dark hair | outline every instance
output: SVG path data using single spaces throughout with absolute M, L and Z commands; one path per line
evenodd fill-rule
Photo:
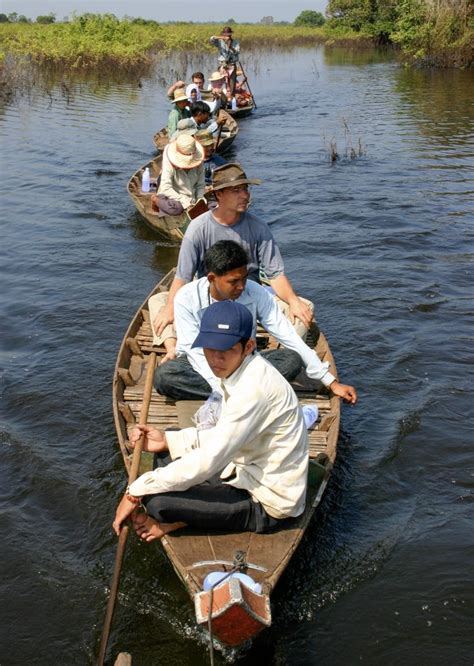
M 204 81 L 205 79 L 204 74 L 201 72 L 196 72 L 192 74 L 191 79 L 192 80 L 195 78 L 199 78 L 203 80 Z
M 204 256 L 204 263 L 206 274 L 211 272 L 218 276 L 224 275 L 232 270 L 248 265 L 248 257 L 247 253 L 242 246 L 235 242 L 230 240 L 222 240 L 217 242 L 208 249 Z
M 248 338 L 242 337 L 239 341 L 242 347 L 242 349 L 244 349 L 246 345 L 250 338 Z
M 190 107 L 190 111 L 192 116 L 194 117 L 195 116 L 199 113 L 206 113 L 210 114 L 211 112 L 210 108 L 208 104 L 202 101 L 197 101 L 193 103 L 192 103 Z

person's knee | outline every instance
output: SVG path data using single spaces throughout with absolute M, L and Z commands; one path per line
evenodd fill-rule
M 156 390 L 162 395 L 167 395 L 174 385 L 177 368 L 174 360 L 169 360 L 156 368 L 154 376 L 154 385 Z

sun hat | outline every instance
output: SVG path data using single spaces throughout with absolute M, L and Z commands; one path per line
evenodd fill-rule
M 192 136 L 187 133 L 183 133 L 178 136 L 175 141 L 169 143 L 166 149 L 166 156 L 174 167 L 185 169 L 189 169 L 197 167 L 202 163 L 204 156 L 204 149 Z
M 185 132 L 193 136 L 197 133 L 198 129 L 192 118 L 185 118 L 178 121 L 177 126 L 177 131 L 173 137 L 176 138 L 181 132 Z
M 205 309 L 203 315 L 200 326 L 200 331 L 191 348 L 200 347 L 222 351 L 226 351 L 232 347 L 243 338 L 251 338 L 253 331 L 253 317 L 250 311 L 244 306 L 232 300 L 213 302 L 209 307 Z
M 207 80 L 211 82 L 216 81 L 223 80 L 225 79 L 225 75 L 218 71 L 214 71 Z
M 221 34 L 222 35 L 229 35 L 233 34 L 233 31 L 231 27 L 227 26 L 226 26 L 222 29 Z
M 213 172 L 212 177 L 212 183 L 210 191 L 215 191 L 244 184 L 260 185 L 262 181 L 259 179 L 249 179 L 246 174 L 238 163 L 229 163 L 216 168 Z
M 181 88 L 174 90 L 172 103 L 175 103 L 181 101 L 188 101 L 188 97 L 186 93 L 186 89 Z
M 200 130 L 195 133 L 194 137 L 203 147 L 214 145 L 214 138 L 211 132 L 207 130 Z M 178 125 L 179 127 L 179 122 Z

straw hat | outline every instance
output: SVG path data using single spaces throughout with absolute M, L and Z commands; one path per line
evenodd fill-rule
M 217 71 L 216 71 L 212 73 L 208 80 L 211 82 L 216 81 L 223 80 L 226 78 L 225 77 L 221 72 Z
M 196 142 L 194 138 L 187 133 L 183 133 L 178 136 L 176 140 L 167 145 L 166 154 L 169 160 L 174 167 L 184 169 L 191 169 L 197 167 L 202 163 L 204 156 L 204 150 L 202 146 Z
M 212 133 L 207 130 L 200 130 L 196 132 L 195 136 L 195 140 L 199 142 L 203 147 L 214 145 L 214 139 L 212 135 Z
M 212 174 L 212 185 L 210 191 L 215 191 L 230 187 L 246 184 L 260 185 L 262 181 L 259 179 L 249 179 L 241 167 L 239 163 L 229 163 L 215 169 Z
M 186 94 L 186 90 L 182 88 L 178 89 L 176 89 L 173 94 L 173 98 L 172 103 L 175 103 L 181 101 L 188 101 L 188 97 Z

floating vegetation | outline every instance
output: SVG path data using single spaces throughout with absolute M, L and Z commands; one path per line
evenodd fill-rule
M 336 138 L 332 136 L 329 140 L 324 136 L 324 141 L 325 149 L 331 163 L 334 163 L 342 159 L 353 160 L 366 155 L 366 147 L 363 142 L 361 137 L 358 137 L 355 143 L 354 143 L 349 125 L 344 116 L 341 120 L 344 134 L 344 146 L 342 150 L 338 149 Z

